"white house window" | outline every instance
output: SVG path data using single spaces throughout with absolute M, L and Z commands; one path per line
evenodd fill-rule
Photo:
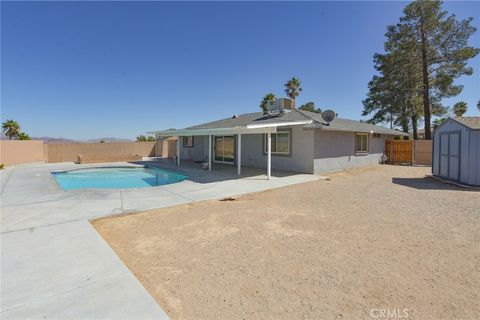
M 194 145 L 194 141 L 193 136 L 185 136 L 181 137 L 183 138 L 183 147 L 190 148 L 192 148 Z
M 290 136 L 291 132 L 289 131 L 281 131 L 283 132 L 272 133 L 271 136 L 271 153 L 274 154 L 286 155 L 290 154 Z M 267 148 L 268 148 L 267 134 L 265 134 L 264 137 L 264 152 L 266 153 L 268 152 Z
M 356 133 L 355 140 L 355 152 L 358 153 L 368 153 L 368 134 L 362 133 Z

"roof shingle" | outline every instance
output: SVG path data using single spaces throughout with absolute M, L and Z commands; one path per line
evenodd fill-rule
M 480 128 L 480 117 L 455 117 L 454 120 L 464 125 L 469 128 L 476 130 L 479 130 Z
M 185 129 L 204 129 L 227 128 L 239 126 L 245 126 L 255 124 L 259 124 L 282 123 L 313 120 L 313 123 L 306 126 L 313 128 L 318 128 L 323 130 L 336 131 L 363 132 L 368 133 L 372 131 L 376 133 L 392 135 L 407 135 L 409 134 L 396 130 L 390 129 L 375 125 L 358 121 L 346 119 L 336 118 L 328 125 L 324 125 L 325 122 L 321 116 L 321 114 L 295 109 L 290 112 L 272 116 L 265 115 L 261 112 L 243 114 L 236 116 L 202 124 L 189 127 Z

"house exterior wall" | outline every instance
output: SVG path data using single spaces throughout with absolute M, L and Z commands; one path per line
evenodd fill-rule
M 208 160 L 208 136 L 194 136 L 193 138 L 194 140 L 193 147 L 183 147 L 183 138 L 179 136 L 180 142 L 180 160 L 203 161 Z
M 281 170 L 292 171 L 304 173 L 313 173 L 313 129 L 304 129 L 302 125 L 282 128 L 278 130 L 291 130 L 291 154 L 287 156 L 285 155 L 277 155 L 273 154 L 271 159 L 272 169 Z M 267 164 L 267 156 L 264 152 L 264 134 L 243 134 L 241 146 L 242 152 L 242 166 L 248 166 L 260 168 L 266 168 Z M 180 136 L 180 154 L 181 160 L 203 161 L 208 160 L 208 136 L 195 136 L 193 148 L 184 147 L 182 138 Z M 235 153 L 237 149 L 237 137 L 235 137 Z M 213 140 L 212 142 L 212 151 L 213 149 Z M 212 162 L 214 158 L 212 154 Z
M 361 155 L 355 155 L 355 132 L 329 131 L 318 129 L 306 129 L 302 126 L 280 127 L 279 130 L 291 130 L 291 155 L 272 155 L 272 169 L 316 174 L 341 170 L 356 167 L 380 163 L 384 154 L 386 140 L 393 139 L 393 135 L 381 135 L 377 138 L 369 134 L 369 154 Z M 242 166 L 248 166 L 260 168 L 267 168 L 267 157 L 264 151 L 264 134 L 243 134 L 242 139 Z M 195 136 L 193 148 L 183 148 L 183 138 L 180 142 L 180 152 L 181 160 L 204 161 L 208 160 L 208 136 Z M 235 137 L 235 151 L 237 142 L 237 137 Z
M 369 134 L 368 143 L 368 154 L 362 155 L 356 155 L 355 150 L 355 132 L 327 131 L 319 129 L 315 129 L 314 140 L 314 173 L 317 174 L 342 170 L 344 169 L 368 165 L 380 164 L 385 148 L 385 141 L 394 137 L 386 134 L 379 137 L 375 137 Z
M 436 130 L 435 129 L 433 140 L 433 154 L 432 173 L 437 176 L 447 178 L 441 174 L 440 167 L 440 136 L 445 133 L 458 132 L 460 133 L 460 147 L 459 182 L 471 185 L 480 185 L 480 179 L 478 175 L 480 159 L 479 155 L 480 133 L 477 131 L 471 130 L 463 125 L 455 121 L 450 119 Z
M 303 126 L 281 127 L 276 131 L 287 130 L 291 130 L 291 150 L 290 155 L 278 155 L 272 154 L 271 160 L 272 168 L 273 169 L 306 173 L 313 173 L 313 153 L 314 133 L 314 129 L 304 129 Z M 267 164 L 267 156 L 264 152 L 264 134 L 254 134 L 252 135 L 242 135 L 242 165 L 262 168 L 266 168 Z

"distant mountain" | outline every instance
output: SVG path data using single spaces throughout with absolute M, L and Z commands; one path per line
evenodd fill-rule
M 46 137 L 32 137 L 32 140 L 42 140 L 46 143 L 77 143 L 80 141 L 77 141 L 69 139 L 61 138 L 57 138 L 45 136 Z
M 83 142 L 89 142 L 94 143 L 102 141 L 107 142 L 131 142 L 134 140 L 119 138 L 112 137 L 109 137 L 105 138 L 101 138 L 91 139 L 84 141 L 80 141 Z
M 129 139 L 111 137 L 99 138 L 84 140 L 76 140 L 59 137 L 60 138 L 45 136 L 41 136 L 43 137 L 32 137 L 32 140 L 42 140 L 46 143 L 52 144 L 57 143 L 57 144 L 64 143 L 97 143 L 103 141 L 106 143 L 111 142 L 129 142 L 134 141 Z M 0 140 L 8 140 L 8 137 L 7 137 L 2 134 L 4 133 L 0 134 Z

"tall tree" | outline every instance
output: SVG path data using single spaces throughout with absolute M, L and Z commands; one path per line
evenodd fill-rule
M 276 98 L 274 94 L 272 93 L 267 93 L 262 99 L 259 106 L 262 110 L 264 113 L 268 112 L 268 108 L 269 104 L 275 102 Z
M 12 138 L 16 138 L 19 135 L 20 131 L 20 126 L 17 121 L 11 120 L 6 120 L 6 121 L 2 123 L 2 128 L 3 132 L 9 139 L 10 141 Z
M 463 115 L 467 110 L 467 103 L 463 101 L 462 101 L 455 103 L 452 109 L 453 112 L 456 117 L 462 117 Z
M 469 75 L 473 74 L 473 69 L 467 66 L 468 60 L 474 57 L 479 53 L 479 49 L 467 45 L 470 37 L 477 29 L 471 25 L 472 18 L 458 21 L 454 15 L 448 15 L 447 11 L 442 10 L 442 1 L 417 0 L 407 5 L 399 23 L 394 27 L 404 41 L 413 45 L 409 53 L 409 64 L 419 66 L 421 70 L 422 96 L 425 127 L 425 139 L 431 140 L 431 113 L 432 104 L 431 97 L 435 96 L 439 100 L 445 97 L 452 97 L 458 95 L 464 88 L 460 85 L 455 85 L 454 80 L 462 75 Z
M 285 83 L 285 91 L 284 89 L 285 94 L 295 102 L 297 96 L 298 97 L 299 96 L 303 89 L 301 87 L 301 81 L 297 78 L 293 77 Z
M 385 45 L 386 54 L 375 54 L 374 59 L 375 68 L 379 73 L 379 75 L 375 75 L 369 84 L 369 92 L 366 99 L 363 101 L 364 107 L 362 114 L 364 116 L 374 114 L 366 122 L 373 123 L 389 122 L 391 127 L 399 125 L 404 132 L 409 132 L 409 122 L 412 121 L 412 125 L 414 132 L 414 138 L 416 138 L 417 124 L 422 114 L 421 110 L 418 106 L 418 80 L 415 76 L 416 74 L 410 65 L 404 66 L 400 52 L 391 38 L 392 34 L 387 33 L 388 40 Z
M 303 104 L 299 107 L 300 110 L 312 112 L 317 113 L 321 113 L 321 109 L 316 107 L 314 102 L 310 101 Z
M 479 112 L 480 110 L 480 99 L 477 103 L 477 108 Z

